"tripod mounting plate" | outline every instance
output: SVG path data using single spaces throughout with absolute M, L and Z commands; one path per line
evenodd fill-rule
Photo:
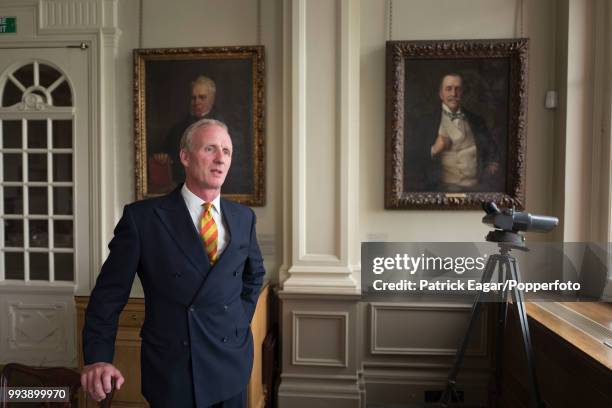
M 525 246 L 525 239 L 523 235 L 517 232 L 514 232 L 496 229 L 497 230 L 490 231 L 485 237 L 487 241 L 499 243 L 500 245 L 505 246 L 516 249 L 523 250 L 528 250 Z

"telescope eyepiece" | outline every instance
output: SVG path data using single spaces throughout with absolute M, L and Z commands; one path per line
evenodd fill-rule
M 493 200 L 488 202 L 483 202 L 482 205 L 483 210 L 489 215 L 493 214 L 497 214 L 501 213 L 501 212 Z

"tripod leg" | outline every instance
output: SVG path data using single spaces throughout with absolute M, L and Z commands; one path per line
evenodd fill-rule
M 511 291 L 515 305 L 516 303 L 520 323 L 522 336 L 528 367 L 528 374 L 531 393 L 530 394 L 533 407 L 540 408 L 544 407 L 540 397 L 532 345 L 527 316 L 522 292 L 516 287 Z M 515 259 L 514 258 L 507 262 L 512 279 L 519 283 L 520 281 L 520 272 Z
M 504 352 L 505 346 L 504 341 L 504 337 L 507 318 L 507 297 L 508 293 L 506 289 L 502 289 L 499 295 L 497 309 L 497 318 L 495 343 L 496 347 L 496 352 L 495 383 L 493 404 L 497 404 L 502 391 L 503 384 L 502 379 L 504 363 Z M 508 278 L 509 273 L 507 264 L 505 263 L 499 265 L 499 272 L 498 281 L 500 284 L 505 282 Z
M 451 396 L 457 397 L 455 389 L 456 379 L 464 356 L 467 349 L 474 325 L 480 313 L 482 305 L 481 298 L 484 292 L 480 291 L 476 296 L 473 303 L 470 320 L 468 326 L 467 331 L 459 350 L 456 355 L 454 364 L 449 373 L 445 390 L 440 400 L 442 407 L 447 407 L 447 405 Z M 495 269 L 496 265 L 500 263 L 498 255 L 492 255 L 488 260 L 480 283 L 490 282 L 492 276 Z

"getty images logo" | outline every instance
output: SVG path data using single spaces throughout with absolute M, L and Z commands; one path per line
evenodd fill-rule
M 455 257 L 425 256 L 425 254 L 416 257 L 403 253 L 405 254 L 397 254 L 391 257 L 374 257 L 372 263 L 372 269 L 373 273 L 379 275 L 387 271 L 405 271 L 412 275 L 419 271 L 454 272 L 459 275 L 476 270 L 481 271 L 485 269 L 487 255 L 480 257 Z

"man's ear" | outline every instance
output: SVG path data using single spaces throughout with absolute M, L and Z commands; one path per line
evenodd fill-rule
M 187 151 L 183 149 L 181 149 L 179 153 L 180 160 L 181 162 L 184 167 L 188 167 L 189 161 L 189 156 Z

